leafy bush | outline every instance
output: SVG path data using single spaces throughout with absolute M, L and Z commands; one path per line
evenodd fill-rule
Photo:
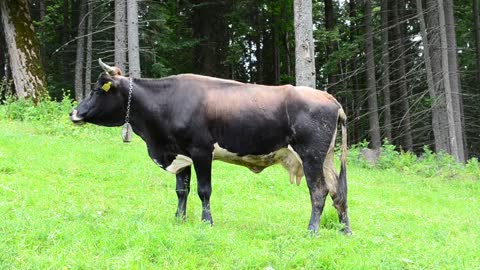
M 10 97 L 5 100 L 3 105 L 0 105 L 0 121 L 21 121 L 28 122 L 34 128 L 36 132 L 46 134 L 58 136 L 71 136 L 95 134 L 106 131 L 93 125 L 86 125 L 85 127 L 79 128 L 72 124 L 69 119 L 69 115 L 75 104 L 66 94 L 64 94 L 62 100 L 58 102 L 51 100 L 45 100 L 36 105 L 30 100 L 20 100 Z
M 368 148 L 368 141 L 365 140 L 357 144 L 351 145 L 348 152 L 348 157 L 349 163 L 351 163 L 361 167 L 370 167 L 370 165 L 366 160 L 361 157 L 361 150 L 367 148 Z M 338 146 L 335 152 L 339 155 L 341 152 L 339 147 Z
M 32 128 L 32 132 L 39 134 L 46 134 L 59 137 L 69 137 L 73 136 L 82 137 L 91 137 L 95 138 L 98 135 L 107 133 L 109 135 L 119 137 L 119 128 L 106 128 L 88 124 L 81 127 L 74 125 L 69 118 L 69 114 L 76 104 L 69 98 L 68 93 L 64 93 L 63 97 L 61 101 L 45 100 L 35 106 L 31 100 L 19 100 L 12 98 L 7 98 L 0 107 L 0 121 L 17 121 L 26 122 L 28 126 Z
M 472 177 L 474 179 L 478 181 L 480 181 L 480 164 L 478 159 L 476 158 L 471 158 L 471 159 L 467 161 L 467 163 L 465 167 L 466 173 Z
M 13 97 L 7 97 L 4 105 L 0 106 L 0 119 L 8 120 L 31 121 L 39 121 L 43 122 L 48 121 L 57 120 L 68 114 L 73 109 L 73 103 L 65 94 L 61 102 L 57 102 L 50 100 L 44 100 L 35 106 L 32 100 L 19 100 Z
M 398 151 L 394 145 L 385 140 L 381 148 L 378 161 L 374 164 L 367 162 L 361 155 L 362 150 L 368 146 L 368 142 L 364 141 L 358 144 L 351 146 L 349 153 L 349 160 L 357 166 L 369 168 L 375 168 L 383 170 L 388 169 L 395 169 L 410 174 L 414 174 L 429 178 L 432 177 L 440 177 L 449 179 L 458 178 L 480 180 L 480 167 L 478 159 L 474 158 L 470 159 L 465 165 L 457 162 L 452 156 L 444 152 L 435 153 L 427 146 L 423 146 L 423 153 L 417 157 L 414 153 L 402 151 Z

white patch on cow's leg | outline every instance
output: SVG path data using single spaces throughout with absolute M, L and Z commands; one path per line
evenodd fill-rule
M 176 174 L 181 171 L 181 169 L 185 168 L 186 167 L 191 166 L 193 162 L 191 158 L 187 156 L 179 154 L 176 157 L 172 162 L 166 169 L 168 171 L 172 173 Z

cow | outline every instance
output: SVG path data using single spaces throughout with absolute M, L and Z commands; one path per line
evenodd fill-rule
M 108 127 L 124 125 L 127 138 L 131 129 L 145 141 L 150 158 L 161 168 L 176 175 L 176 191 L 178 199 L 176 217 L 185 220 L 187 200 L 190 190 L 191 168 L 193 164 L 197 177 L 198 195 L 202 203 L 202 220 L 213 224 L 210 205 L 212 160 L 218 160 L 243 166 L 258 174 L 269 166 L 279 163 L 288 171 L 290 182 L 299 184 L 304 175 L 310 194 L 312 210 L 307 230 L 317 233 L 326 198 L 330 194 L 342 225 L 341 232 L 351 234 L 347 205 L 346 157 L 347 147 L 346 116 L 341 106 L 334 97 L 326 92 L 307 87 L 296 87 L 291 85 L 273 86 L 246 83 L 192 74 L 181 74 L 158 79 L 125 78 L 119 68 L 110 66 L 98 60 L 103 70 L 90 94 L 70 113 L 70 120 L 76 124 L 89 123 Z M 340 175 L 334 171 L 334 151 L 338 123 L 342 128 Z

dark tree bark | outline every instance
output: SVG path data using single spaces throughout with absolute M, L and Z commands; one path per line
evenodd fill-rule
M 64 2 L 63 0 L 63 23 L 61 35 L 62 44 L 66 44 L 69 41 L 70 37 L 70 23 L 71 19 L 70 15 L 69 0 L 65 0 Z M 61 65 L 62 71 L 61 69 L 63 79 L 65 82 L 69 81 L 69 73 L 71 73 L 71 71 L 68 66 L 68 54 L 64 53 L 62 55 L 63 60 Z
M 477 82 L 480 82 L 480 19 L 479 0 L 473 0 L 473 9 L 474 23 L 474 27 L 476 54 L 476 70 Z
M 87 8 L 87 14 L 88 14 L 86 30 L 87 39 L 86 44 L 86 54 L 85 77 L 85 96 L 88 96 L 91 90 L 91 80 L 92 58 L 92 47 L 93 35 L 92 31 L 93 23 L 93 15 L 94 8 L 93 6 L 94 2 L 92 1 L 88 1 Z
M 275 24 L 275 20 L 276 22 L 277 18 L 273 18 L 274 24 L 272 28 L 273 36 L 273 54 L 274 60 L 273 58 L 274 68 L 274 84 L 276 85 L 280 84 L 280 77 L 281 73 L 280 66 L 281 62 L 280 57 L 280 43 L 278 29 L 276 29 Z
M 255 45 L 256 48 L 255 53 L 256 60 L 255 65 L 256 69 L 255 80 L 256 83 L 262 84 L 264 80 L 263 75 L 264 77 L 263 64 L 263 47 L 262 49 L 263 41 L 263 36 L 264 28 L 261 9 L 257 7 L 254 7 L 254 14 L 253 12 L 254 20 L 254 26 L 255 24 L 257 30 L 254 37 Z
M 453 1 L 444 1 L 445 26 L 446 26 L 448 60 L 449 69 L 449 73 L 451 85 L 452 103 L 454 116 L 456 139 L 459 162 L 465 162 L 466 158 L 466 151 L 465 127 L 463 109 L 463 103 L 461 86 L 461 82 L 459 77 L 459 73 L 457 53 L 457 47 L 455 25 L 455 21 L 453 11 Z
M 291 50 L 289 40 L 290 40 L 288 32 L 285 32 L 284 35 L 283 41 L 285 48 L 286 61 L 287 73 L 288 76 L 293 76 L 291 58 Z
M 413 142 L 411 128 L 411 120 L 409 104 L 409 97 L 407 85 L 406 74 L 405 54 L 404 43 L 405 38 L 401 29 L 405 25 L 399 19 L 399 9 L 397 1 L 391 1 L 389 2 L 392 12 L 392 21 L 394 26 L 393 28 L 395 35 L 396 44 L 395 45 L 397 48 L 397 58 L 396 65 L 398 65 L 398 77 L 395 79 L 398 81 L 399 95 L 399 102 L 401 110 L 402 115 L 400 122 L 402 125 L 403 141 L 402 145 L 405 150 L 412 151 L 413 147 Z
M 211 0 L 213 1 L 192 0 L 193 8 L 192 14 L 190 20 L 194 37 L 198 42 L 194 48 L 194 72 L 201 74 L 224 78 L 228 76 L 227 67 L 223 65 L 226 61 L 226 55 L 228 44 L 227 24 L 224 19 L 224 15 L 229 9 L 229 1 Z
M 448 121 L 444 86 L 442 73 L 442 46 L 440 41 L 439 22 L 437 0 L 426 0 L 426 9 L 430 11 L 426 13 L 426 20 L 428 37 L 430 61 L 431 63 L 432 75 L 434 90 L 434 97 L 432 100 L 432 125 L 434 128 L 438 126 L 437 135 L 434 139 L 436 152 L 442 152 L 450 153 L 448 129 Z
M 442 62 L 443 80 L 445 88 L 446 103 L 448 122 L 448 128 L 450 148 L 450 153 L 454 156 L 457 161 L 460 161 L 461 157 L 458 147 L 458 142 L 459 138 L 457 137 L 452 95 L 452 86 L 450 74 L 450 69 L 451 65 L 449 63 L 448 41 L 446 21 L 445 14 L 444 4 L 443 0 L 437 0 L 438 4 L 439 16 L 439 27 L 441 40 L 442 50 Z
M 417 15 L 419 20 L 420 28 L 420 32 L 422 37 L 423 51 L 423 58 L 424 56 L 426 75 L 427 79 L 428 91 L 431 98 L 434 102 L 432 104 L 432 126 L 434 139 L 436 148 L 441 146 L 436 145 L 442 136 L 442 132 L 441 127 L 439 121 L 440 117 L 440 113 L 438 103 L 434 101 L 438 98 L 436 96 L 435 85 L 435 81 L 433 73 L 431 57 L 430 52 L 430 46 L 431 48 L 429 37 L 427 33 L 426 26 L 422 4 L 422 0 L 416 0 L 417 11 Z
M 349 142 L 356 143 L 360 141 L 360 129 L 360 121 L 358 121 L 361 114 L 362 108 L 362 101 L 357 73 L 358 69 L 357 57 L 353 57 L 350 61 L 350 67 L 351 73 L 350 86 L 352 90 L 352 98 L 350 103 L 351 113 L 353 121 L 349 121 L 353 127 L 349 129 L 350 135 Z M 357 16 L 357 5 L 356 0 L 349 0 L 349 17 L 351 21 L 350 28 L 350 34 L 349 38 L 351 43 L 354 43 L 357 35 L 358 37 L 358 29 L 355 20 Z
M 48 96 L 44 72 L 42 66 L 40 50 L 40 45 L 36 37 L 34 28 L 31 19 L 27 0 L 4 0 L 0 2 L 0 10 L 2 25 L 8 50 L 11 69 L 16 92 L 18 97 L 22 99 L 31 99 L 36 103 Z
M 46 62 L 47 56 L 46 44 L 41 44 L 41 57 L 43 70 L 46 71 L 47 69 L 47 60 Z M 46 11 L 45 0 L 39 0 L 39 21 L 43 21 L 46 14 Z M 42 26 L 42 28 L 38 30 L 44 35 L 44 30 Z
M 85 18 L 86 12 L 86 0 L 81 0 L 79 4 L 80 4 L 79 24 L 78 27 L 76 55 L 75 70 L 75 85 L 74 83 L 75 91 L 75 97 L 77 101 L 81 101 L 84 96 L 84 85 L 83 81 L 84 77 L 84 65 L 85 53 L 84 55 L 85 49 L 85 40 L 84 35 L 85 37 L 86 22 Z
M 368 95 L 369 117 L 369 123 L 370 147 L 373 149 L 379 149 L 381 145 L 378 111 L 377 95 L 376 86 L 375 65 L 374 61 L 373 38 L 372 19 L 371 8 L 371 4 L 370 0 L 364 0 L 364 8 L 365 16 L 364 16 L 366 31 L 366 46 L 365 50 L 366 54 L 366 69 L 367 81 Z
M 333 1 L 331 0 L 324 0 L 325 10 L 325 28 L 327 32 L 331 32 L 335 30 L 335 24 L 336 26 Z M 337 74 L 335 74 L 336 70 L 334 70 L 329 72 L 328 76 L 328 80 L 327 87 L 329 93 L 335 93 L 335 86 L 337 83 L 338 79 Z M 327 58 L 331 56 L 336 50 L 337 46 L 337 42 L 333 41 L 332 41 L 327 44 Z
M 382 55 L 381 59 L 382 63 L 382 76 L 381 80 L 382 84 L 384 101 L 384 116 L 385 138 L 390 142 L 392 142 L 392 127 L 391 104 L 390 81 L 390 67 L 389 69 L 390 61 L 389 34 L 388 1 L 386 0 L 381 0 L 381 29 Z

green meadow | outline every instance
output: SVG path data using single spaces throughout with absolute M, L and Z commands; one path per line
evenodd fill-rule
M 158 168 L 148 157 L 145 144 L 138 136 L 129 144 L 122 143 L 119 128 L 104 128 L 91 125 L 76 127 L 69 123 L 65 108 L 44 108 L 41 117 L 26 107 L 8 108 L 3 107 L 0 112 L 0 157 L 0 269 L 480 269 L 480 168 L 473 160 L 466 166 L 436 163 L 436 157 L 427 162 L 416 161 L 411 155 L 391 154 L 389 161 L 381 166 L 369 166 L 358 160 L 356 147 L 351 152 L 348 169 L 349 209 L 353 236 L 340 235 L 336 212 L 328 198 L 318 234 L 312 235 L 306 231 L 310 215 L 310 202 L 304 178 L 300 186 L 290 184 L 287 172 L 280 166 L 271 167 L 259 174 L 253 174 L 247 169 L 219 162 L 214 163 L 213 176 L 212 213 L 215 223 L 214 228 L 201 222 L 201 204 L 196 193 L 196 184 L 194 179 L 188 203 L 186 222 L 174 218 L 177 201 L 174 176 Z M 15 116 L 15 110 L 21 110 L 22 117 Z

